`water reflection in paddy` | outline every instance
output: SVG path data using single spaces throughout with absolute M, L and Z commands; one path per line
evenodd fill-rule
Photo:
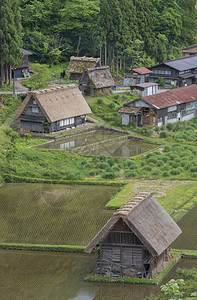
M 154 148 L 156 146 L 151 144 L 143 142 L 144 141 L 130 139 L 126 139 L 126 140 L 110 145 L 102 145 L 102 146 L 98 148 L 93 150 L 89 150 L 84 153 L 87 155 L 100 155 L 113 156 L 126 157 L 135 156 L 143 153 L 149 150 Z
M 40 145 L 39 145 L 35 147 L 41 148 L 52 149 L 69 149 L 71 148 L 83 146 L 91 144 L 98 142 L 107 140 L 118 137 L 124 135 L 118 132 L 107 130 L 97 130 L 95 131 L 91 131 L 86 133 L 82 133 L 77 135 L 74 135 L 71 137 L 68 136 L 57 140 L 55 141 Z
M 116 299 L 141 300 L 152 293 L 159 294 L 159 287 L 155 285 L 144 285 L 97 283 L 90 283 L 84 281 L 85 276 L 93 270 L 94 266 L 94 256 L 85 254 L 53 253 L 49 253 L 17 251 L 8 251 L 0 250 L 1 260 L 0 276 L 1 280 L 0 291 L 1 299 L 8 300 L 12 299 L 43 300 L 63 300 L 67 299 L 84 300 L 112 300 Z M 184 259 L 179 262 L 168 275 L 165 281 L 174 278 L 178 278 L 175 268 L 182 267 L 190 268 L 197 267 L 197 260 L 188 260 Z

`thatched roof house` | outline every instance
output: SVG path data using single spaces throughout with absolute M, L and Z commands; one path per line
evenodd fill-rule
M 96 266 L 95 270 L 96 274 L 105 274 L 109 276 L 115 276 L 142 277 L 151 278 L 159 272 L 163 268 L 164 262 L 172 257 L 170 247 L 171 243 L 180 235 L 181 231 L 177 224 L 172 219 L 150 192 L 139 192 L 117 211 L 89 244 L 84 251 L 89 253 L 94 249 L 100 249 L 96 253 Z
M 19 108 L 17 113 L 14 119 L 19 119 L 21 124 L 21 131 L 32 131 L 43 132 L 47 131 L 51 132 L 69 128 L 74 127 L 85 124 L 86 115 L 92 112 L 82 94 L 75 83 L 70 85 L 68 85 L 53 87 L 31 92 L 29 92 L 25 99 Z
M 70 61 L 67 72 L 70 73 L 70 79 L 73 80 L 80 80 L 82 74 L 84 70 L 85 69 L 90 68 L 101 67 L 100 58 L 86 57 L 87 56 L 81 57 L 70 56 Z
M 95 93 L 99 93 L 103 94 L 109 92 L 115 85 L 115 83 L 111 74 L 108 66 L 103 66 L 101 67 L 85 69 L 79 82 L 79 87 L 82 92 L 87 95 L 95 95 Z

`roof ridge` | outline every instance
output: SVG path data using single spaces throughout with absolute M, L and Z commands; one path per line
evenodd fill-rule
M 174 61 L 176 61 L 184 59 L 189 59 L 190 58 L 191 60 L 191 56 L 184 56 L 186 57 L 182 57 L 170 60 L 165 61 L 162 63 L 168 63 Z M 193 54 L 192 56 L 197 56 L 197 54 Z
M 66 85 L 63 85 L 53 86 L 49 88 L 46 88 L 34 91 L 31 91 L 29 94 L 35 95 L 36 93 L 36 95 L 43 94 L 50 92 L 56 91 L 62 89 L 76 88 L 77 86 L 77 84 L 70 84 Z
M 124 216 L 129 214 L 132 209 L 133 211 L 134 207 L 135 207 L 144 200 L 151 196 L 152 195 L 150 191 L 141 191 L 127 201 L 124 205 L 115 212 L 114 215 L 124 215 Z

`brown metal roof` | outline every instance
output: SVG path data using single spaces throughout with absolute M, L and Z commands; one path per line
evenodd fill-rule
M 148 96 L 142 97 L 139 99 L 143 99 L 145 102 L 158 109 L 160 109 L 176 105 L 182 103 L 186 103 L 194 101 L 197 101 L 197 85 L 193 84 L 195 85 L 191 85 L 166 91 L 167 92 L 164 92 Z M 123 105 L 126 106 L 130 103 L 135 102 L 135 100 L 131 102 Z
M 140 111 L 141 107 L 122 107 L 118 112 L 120 113 L 133 114 L 131 113 L 136 114 Z
M 29 92 L 21 105 L 18 110 L 15 116 L 16 119 L 20 117 L 20 116 L 24 111 L 28 105 L 32 97 L 34 98 L 49 123 L 64 119 L 87 114 L 92 113 L 86 101 L 81 92 L 75 84 L 71 84 L 69 85 L 65 85 L 54 87 L 43 89 L 37 91 Z
M 124 205 L 117 211 L 89 244 L 86 248 L 84 252 L 90 253 L 99 243 L 103 241 L 115 224 L 121 219 L 125 222 L 130 229 L 140 240 L 153 256 L 157 256 L 164 252 L 171 244 L 181 233 L 181 230 L 178 226 L 154 197 L 151 193 L 146 191 L 142 191 L 133 197 Z
M 136 68 L 131 70 L 135 72 L 136 72 L 143 75 L 143 74 L 147 74 L 152 73 L 152 71 L 144 67 L 140 67 L 142 68 Z

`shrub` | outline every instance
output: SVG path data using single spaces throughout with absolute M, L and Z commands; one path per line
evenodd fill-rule
M 119 176 L 120 175 L 115 172 L 106 172 L 102 174 L 102 178 L 109 179 L 113 179 Z
M 114 102 L 110 102 L 109 105 L 108 105 L 110 109 L 114 109 L 116 106 Z
M 164 177 L 168 177 L 169 176 L 169 172 L 165 171 L 164 170 L 163 175 Z
M 164 125 L 162 125 L 161 128 L 162 131 L 166 129 L 166 126 Z
M 161 155 L 161 152 L 159 151 L 155 151 L 154 150 L 153 155 Z
M 160 169 L 162 170 L 160 171 L 167 171 L 169 169 L 168 165 L 164 164 Z
M 159 137 L 162 138 L 167 138 L 169 134 L 168 133 L 167 131 L 164 131 L 160 132 L 160 133 Z
M 170 152 L 171 150 L 171 149 L 170 145 L 165 145 L 163 149 L 163 152 Z
M 99 104 L 100 105 L 104 103 L 104 100 L 102 98 L 98 98 L 97 100 L 97 104 Z
M 145 162 L 143 160 L 141 163 L 142 168 L 145 164 Z
M 114 95 L 114 99 L 119 99 L 120 95 L 119 94 L 115 94 L 117 95 Z
M 155 176 L 160 175 L 160 171 L 158 170 L 153 170 L 153 172 L 151 174 Z
M 160 127 L 157 126 L 153 129 L 157 132 L 161 131 L 160 130 Z
M 176 168 L 178 169 L 172 169 L 171 172 L 172 175 L 176 175 L 180 174 L 180 169 Z
M 190 171 L 193 172 L 197 172 L 197 166 L 194 166 L 190 168 Z
M 173 128 L 173 124 L 172 123 L 168 123 L 166 126 L 167 129 L 171 131 Z
M 106 169 L 110 168 L 110 165 L 108 163 L 104 162 L 100 162 L 96 164 L 96 167 L 100 169 Z
M 172 164 L 173 169 L 174 168 L 178 168 L 181 167 L 180 163 L 176 162 Z
M 146 166 L 142 169 L 145 171 L 151 171 L 153 169 L 149 166 Z
M 162 160 L 158 160 L 156 164 L 158 167 L 162 166 L 164 162 Z
M 149 163 L 156 163 L 157 162 L 157 158 L 153 157 L 151 157 L 146 161 Z
M 107 163 L 111 166 L 113 166 L 115 163 L 115 159 L 111 158 L 110 157 L 107 161 Z
M 89 170 L 88 176 L 95 176 L 97 172 L 95 170 L 91 170 L 90 172 Z
M 107 157 L 104 155 L 102 155 L 98 157 L 101 161 L 106 161 Z
M 165 155 L 164 154 L 161 158 L 162 161 L 165 162 L 169 161 L 169 157 Z
M 128 170 L 127 171 L 126 170 L 124 174 L 126 178 L 134 177 L 137 176 L 137 171 L 135 170 L 130 170 L 132 171 Z

